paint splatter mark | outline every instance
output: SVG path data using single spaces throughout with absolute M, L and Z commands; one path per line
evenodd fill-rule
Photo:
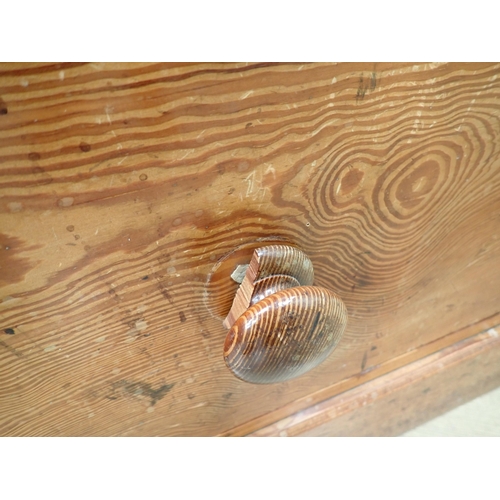
M 61 198 L 58 202 L 58 205 L 61 207 L 68 207 L 72 206 L 74 202 L 74 198 L 72 197 L 63 197 L 65 198 Z

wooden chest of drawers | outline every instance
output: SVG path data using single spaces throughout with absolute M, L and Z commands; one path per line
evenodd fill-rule
M 316 434 L 362 433 L 345 419 L 340 427 L 327 427 L 340 415 L 354 415 L 367 405 L 392 414 L 405 411 L 384 406 L 381 394 L 410 394 L 401 388 L 414 387 L 431 376 L 440 381 L 440 399 L 458 405 L 462 386 L 471 395 L 500 384 L 497 325 L 500 321 L 500 64 L 369 64 L 5 64 L 0 67 L 0 428 L 3 435 L 189 435 Z M 211 302 L 210 277 L 220 259 L 238 247 L 267 239 L 289 242 L 303 249 L 314 264 L 316 283 L 337 292 L 347 307 L 350 322 L 339 346 L 323 364 L 299 378 L 279 384 L 255 385 L 240 381 L 227 370 L 221 353 L 226 331 Z M 462 383 L 460 366 L 467 367 L 471 384 Z M 383 432 L 372 414 L 370 433 Z M 411 401 L 432 396 L 424 387 Z M 402 430 L 406 425 L 393 421 L 393 429 Z M 459 371 L 446 378 L 447 368 Z

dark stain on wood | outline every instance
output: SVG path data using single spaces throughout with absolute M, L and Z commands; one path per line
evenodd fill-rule
M 79 146 L 80 150 L 83 152 L 87 152 L 91 151 L 91 145 L 85 142 L 81 142 Z
M 180 311 L 179 314 L 180 322 L 182 323 L 186 322 L 186 317 L 183 311 Z
M 368 351 L 365 351 L 365 352 L 362 359 L 361 367 L 361 371 L 365 371 L 364 370 L 366 366 L 368 354 Z
M 28 154 L 28 158 L 32 161 L 36 161 L 40 160 L 41 156 L 39 153 L 35 152 L 32 152 Z
M 37 265 L 38 261 L 34 263 L 27 258 L 19 257 L 18 254 L 27 251 L 39 249 L 44 246 L 40 244 L 26 246 L 24 242 L 19 238 L 8 236 L 4 234 L 0 234 L 0 285 L 11 284 L 23 281 L 27 273 Z
M 372 72 L 369 79 L 365 79 L 363 75 L 359 78 L 359 82 L 358 89 L 356 95 L 356 101 L 363 100 L 367 91 L 373 92 L 377 85 L 377 77 L 375 72 Z
M 8 114 L 8 109 L 5 103 L 1 97 L 0 100 L 0 115 L 4 115 Z
M 154 390 L 151 384 L 143 382 L 133 382 L 125 380 L 121 380 L 112 384 L 112 393 L 106 396 L 107 399 L 117 399 L 120 393 L 124 393 L 135 397 L 144 398 L 149 398 L 152 406 L 156 404 L 160 400 L 173 388 L 175 384 L 164 384 Z

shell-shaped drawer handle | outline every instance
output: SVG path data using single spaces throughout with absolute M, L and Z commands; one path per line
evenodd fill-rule
M 224 359 L 228 367 L 235 376 L 247 382 L 261 384 L 282 382 L 297 377 L 314 368 L 324 361 L 338 344 L 347 324 L 347 313 L 344 303 L 335 293 L 323 287 L 313 286 L 314 276 L 312 263 L 305 253 L 294 247 L 282 245 L 273 245 L 256 249 L 249 264 L 224 324 L 229 329 L 224 344 Z M 239 270 L 232 275 L 242 274 Z

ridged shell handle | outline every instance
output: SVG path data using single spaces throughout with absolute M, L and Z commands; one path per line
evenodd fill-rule
M 233 374 L 244 381 L 261 384 L 282 382 L 301 375 L 322 363 L 338 344 L 347 324 L 347 311 L 342 301 L 336 294 L 325 288 L 309 285 L 312 280 L 312 265 L 306 255 L 294 247 L 274 246 L 257 249 L 235 300 L 228 319 L 232 323 L 224 344 L 224 357 L 226 364 Z M 273 269 L 274 275 L 265 273 L 265 279 L 260 279 L 259 260 L 269 266 L 268 256 L 275 256 L 277 264 Z M 292 259 L 299 254 L 299 271 L 293 276 L 286 275 L 293 266 L 282 257 L 286 254 Z M 240 314 L 242 306 L 248 302 L 248 307 Z M 309 282 L 306 286 L 300 280 Z M 239 317 L 233 322 L 235 314 Z M 302 269 L 309 269 L 306 274 Z

